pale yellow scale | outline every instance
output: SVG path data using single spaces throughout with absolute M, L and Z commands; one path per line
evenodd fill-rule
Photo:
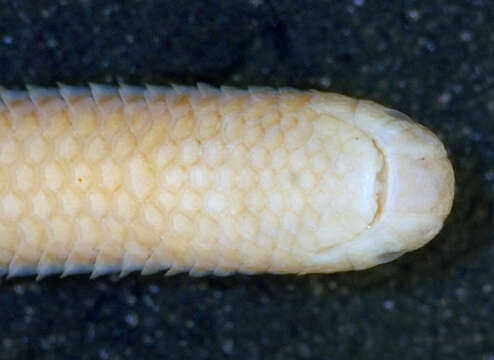
M 289 89 L 251 88 L 245 90 L 223 87 L 219 89 L 200 84 L 196 87 L 110 87 L 94 85 L 87 89 L 62 86 L 58 89 L 30 88 L 24 92 L 0 90 L 0 272 L 9 276 L 90 273 L 95 276 L 111 272 L 127 273 L 138 270 L 145 274 L 167 269 L 169 274 L 187 270 L 192 274 L 245 272 L 300 273 L 341 271 L 367 268 L 393 259 L 424 244 L 437 234 L 451 208 L 454 184 L 453 171 L 442 144 L 434 135 L 402 114 L 368 101 L 361 101 L 336 94 Z

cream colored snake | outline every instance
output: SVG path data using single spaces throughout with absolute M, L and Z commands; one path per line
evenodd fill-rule
M 26 91 L 1 90 L 0 98 L 0 272 L 9 276 L 89 273 L 93 276 L 114 272 L 126 273 L 138 270 L 145 274 L 166 270 L 168 274 L 187 271 L 194 275 L 209 273 L 222 275 L 234 272 L 253 273 L 327 273 L 368 268 L 393 259 L 426 243 L 439 232 L 451 208 L 454 191 L 454 173 L 442 143 L 427 129 L 398 112 L 370 102 L 330 93 L 254 87 L 244 90 L 227 87 L 215 88 L 200 84 L 196 87 L 112 87 L 93 85 L 88 88 L 61 86 L 57 89 L 30 88 Z

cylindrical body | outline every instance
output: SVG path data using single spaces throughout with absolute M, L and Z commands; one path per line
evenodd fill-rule
M 94 276 L 117 271 L 123 274 L 137 270 L 147 273 L 158 271 L 226 274 L 237 271 L 287 273 L 330 272 L 367 268 L 389 260 L 424 244 L 438 232 L 451 208 L 454 180 L 452 168 L 441 142 L 425 128 L 406 119 L 404 115 L 376 104 L 329 93 L 288 89 L 250 88 L 246 91 L 231 88 L 191 87 L 109 87 L 92 85 L 89 89 L 62 86 L 58 89 L 29 88 L 26 92 L 0 91 L 0 271 L 11 276 L 36 274 L 40 277 L 55 273 L 69 274 L 89 272 Z

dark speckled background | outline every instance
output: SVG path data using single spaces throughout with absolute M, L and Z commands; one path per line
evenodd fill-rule
M 457 194 L 454 210 L 443 231 L 431 244 L 392 263 L 359 273 L 301 276 L 245 276 L 192 278 L 184 275 L 168 278 L 131 276 L 121 279 L 112 276 L 90 281 L 87 276 L 47 279 L 37 283 L 33 278 L 0 281 L 0 359 L 364 359 L 494 359 L 494 2 L 486 0 L 430 1 L 325 0 L 297 1 L 282 0 L 140 1 L 58 0 L 54 1 L 0 0 L 0 84 L 15 89 L 25 84 L 52 85 L 61 82 L 72 84 L 129 82 L 133 84 L 206 81 L 212 84 L 290 86 L 328 90 L 371 99 L 407 113 L 440 134 L 450 152 L 457 174 Z

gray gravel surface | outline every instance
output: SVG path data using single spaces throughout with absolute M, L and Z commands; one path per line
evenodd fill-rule
M 450 152 L 457 174 L 457 192 L 454 209 L 442 233 L 425 248 L 368 271 L 330 275 L 290 276 L 244 276 L 191 278 L 185 275 L 172 277 L 131 275 L 122 279 L 110 276 L 90 281 L 87 276 L 49 278 L 37 283 L 33 278 L 0 280 L 0 359 L 441 359 L 494 359 L 494 2 L 486 0 L 459 1 L 285 0 L 137 1 L 56 0 L 52 1 L 0 0 L 0 85 L 16 89 L 28 84 L 52 86 L 59 82 L 71 84 L 102 83 L 159 84 L 204 82 L 242 86 L 250 84 L 323 89 L 371 99 L 409 114 L 439 134 Z

